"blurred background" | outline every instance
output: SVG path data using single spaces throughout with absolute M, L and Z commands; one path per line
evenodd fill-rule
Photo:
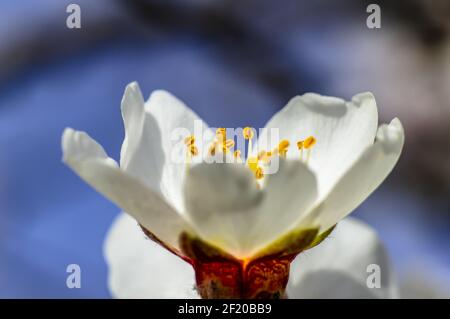
M 359 0 L 338 1 L 264 0 L 159 0 L 76 0 L 81 8 L 81 29 L 68 29 L 66 7 L 72 2 L 63 0 L 1 0 L 0 5 L 0 298 L 54 297 L 69 298 L 108 298 L 106 265 L 102 253 L 103 239 L 118 209 L 83 182 L 61 163 L 60 136 L 66 126 L 86 131 L 103 145 L 111 156 L 118 159 L 123 136 L 120 102 L 126 83 L 137 80 L 146 98 L 153 89 L 166 89 L 182 99 L 212 126 L 239 127 L 248 125 L 260 127 L 293 96 L 310 91 L 347 98 L 362 91 L 372 91 L 377 99 L 382 123 L 398 116 L 406 128 L 406 144 L 401 160 L 391 176 L 353 215 L 364 220 L 377 229 L 388 249 L 400 283 L 402 297 L 450 297 L 450 1 L 444 0 L 376 1 L 381 8 L 381 29 L 369 29 L 366 25 L 368 2 Z M 66 288 L 66 266 L 72 263 L 80 264 L 82 272 L 82 289 Z

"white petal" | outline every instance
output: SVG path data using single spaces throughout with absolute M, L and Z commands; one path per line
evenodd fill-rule
M 146 114 L 150 114 L 157 122 L 159 129 L 161 142 L 158 147 L 162 148 L 165 160 L 162 170 L 161 188 L 163 193 L 179 212 L 184 212 L 182 196 L 182 187 L 185 174 L 185 160 L 186 148 L 183 140 L 190 135 L 195 135 L 197 145 L 199 149 L 199 154 L 202 154 L 214 136 L 207 124 L 200 119 L 191 109 L 178 99 L 166 91 L 159 90 L 153 92 L 145 105 Z M 154 150 L 150 148 L 150 152 L 142 151 L 143 157 L 150 156 Z M 197 156 L 194 160 L 201 160 L 201 156 Z
M 309 165 L 316 174 L 318 180 L 319 194 L 319 199 L 323 198 L 331 189 L 338 179 L 354 162 L 367 147 L 373 143 L 376 133 L 378 117 L 375 99 L 371 93 L 364 93 L 354 96 L 350 103 L 338 98 L 323 96 L 316 94 L 308 93 L 302 96 L 295 97 L 267 123 L 265 128 L 260 135 L 258 142 L 263 147 L 275 147 L 269 143 L 273 137 L 270 129 L 279 129 L 279 139 L 289 139 L 291 146 L 287 154 L 289 158 L 299 158 L 296 142 L 312 135 L 317 139 L 317 143 L 312 147 Z M 306 149 L 303 156 L 306 157 Z
M 179 214 L 156 193 L 151 190 L 142 183 L 119 168 L 114 160 L 108 157 L 102 147 L 85 133 L 75 131 L 67 127 L 62 137 L 63 161 L 77 173 L 84 180 L 99 192 L 123 209 L 132 216 L 161 240 L 175 248 L 178 247 L 178 236 L 181 231 L 189 228 L 187 224 Z
M 181 187 L 184 176 L 184 164 L 185 148 L 182 140 L 189 135 L 196 134 L 197 143 L 199 147 L 203 146 L 202 140 L 209 141 L 214 136 L 205 123 L 191 110 L 179 100 L 167 92 L 159 90 L 152 93 L 148 101 L 144 102 L 138 83 L 134 82 L 127 86 L 122 101 L 122 113 L 125 129 L 125 137 L 121 151 L 121 167 L 132 175 L 140 180 L 157 192 L 161 192 L 167 201 L 176 208 L 179 213 L 184 211 L 181 193 Z
M 121 104 L 121 108 L 125 131 L 125 137 L 122 145 L 120 163 L 121 168 L 131 175 L 140 180 L 156 192 L 161 193 L 161 179 L 165 160 L 165 156 L 161 144 L 161 133 L 157 121 L 149 114 L 145 112 L 144 103 L 145 103 L 137 83 L 133 82 L 127 86 Z
M 135 220 L 122 213 L 112 225 L 105 240 L 104 249 L 106 259 L 108 266 L 108 285 L 113 296 L 117 298 L 171 298 L 184 299 L 199 298 L 195 290 L 195 277 L 193 268 L 189 264 L 145 237 Z
M 230 253 L 240 254 L 244 250 L 246 235 L 255 218 L 255 210 L 262 199 L 262 195 L 257 188 L 257 183 L 250 170 L 241 164 L 225 163 L 204 163 L 191 167 L 185 179 L 184 194 L 186 209 L 193 226 L 202 238 L 212 244 L 220 247 Z
M 377 140 L 373 145 L 367 148 L 361 156 L 339 181 L 329 195 L 311 214 L 308 218 L 321 225 L 321 229 L 325 230 L 334 225 L 347 215 L 363 202 L 383 181 L 391 171 L 395 165 L 401 153 L 404 142 L 404 133 L 402 125 L 398 119 L 393 119 L 389 125 L 383 124 L 379 129 L 377 133 Z
M 326 240 L 314 248 L 299 255 L 291 265 L 290 277 L 287 289 L 289 298 L 397 298 L 397 290 L 393 274 L 384 248 L 376 234 L 367 224 L 348 218 L 341 222 Z M 367 267 L 372 264 L 380 266 L 381 282 L 381 288 L 368 288 L 367 283 L 368 276 L 373 274 L 373 270 Z
M 221 248 L 239 258 L 249 257 L 276 239 L 293 226 L 303 213 L 307 212 L 316 199 L 316 185 L 313 173 L 300 161 L 287 161 L 281 160 L 279 170 L 276 174 L 268 176 L 265 187 L 259 190 L 254 176 L 248 168 L 240 164 L 200 164 L 190 169 L 186 179 L 185 188 L 185 197 L 187 211 L 198 234 L 206 241 Z
M 258 248 L 275 240 L 288 231 L 311 210 L 310 209 L 315 202 L 318 194 L 317 189 L 317 182 L 315 176 L 303 162 L 296 160 L 286 160 L 280 159 L 278 172 L 265 176 L 265 184 L 263 190 L 265 196 L 257 213 L 253 228 L 248 230 L 248 235 L 251 239 L 254 247 Z

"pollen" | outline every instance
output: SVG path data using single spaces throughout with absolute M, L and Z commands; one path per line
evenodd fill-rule
M 216 131 L 216 136 L 219 142 L 223 144 L 226 144 L 226 128 L 218 128 Z
M 198 149 L 196 145 L 195 144 L 195 137 L 192 135 L 185 138 L 184 142 L 187 147 L 187 158 L 188 156 L 187 162 L 190 162 L 190 157 L 198 155 Z
M 217 142 L 213 142 L 210 146 L 208 150 L 208 153 L 210 156 L 214 156 L 216 153 L 217 146 Z
M 191 156 L 197 156 L 198 154 L 198 148 L 193 144 L 189 146 L 189 151 Z
M 258 166 L 256 169 L 255 173 L 254 171 L 255 177 L 257 179 L 262 179 L 264 176 L 264 171 L 262 167 Z
M 309 149 L 316 144 L 316 140 L 317 141 L 315 137 L 314 136 L 310 136 L 303 141 L 303 145 L 305 149 Z
M 215 136 L 208 149 L 208 155 L 215 156 L 223 153 L 224 159 L 229 154 L 233 156 L 235 161 L 248 167 L 257 181 L 265 177 L 264 169 L 271 163 L 273 156 L 278 156 L 285 159 L 290 146 L 290 141 L 286 139 L 281 140 L 276 147 L 270 150 L 261 150 L 257 153 L 252 151 L 252 141 L 255 136 L 255 130 L 251 127 L 246 127 L 242 129 L 242 137 L 246 140 L 247 147 L 245 151 L 235 149 L 236 143 L 234 138 L 227 139 L 227 128 L 216 128 Z M 300 160 L 307 165 L 310 160 L 313 146 L 317 143 L 316 138 L 312 135 L 303 140 L 297 140 L 296 145 L 300 154 Z M 186 168 L 188 169 L 194 157 L 199 154 L 199 150 L 196 144 L 196 139 L 194 135 L 190 135 L 183 140 L 186 147 Z M 260 181 L 257 185 L 261 186 Z M 306 152 L 306 157 L 303 156 Z
M 283 140 L 279 143 L 278 148 L 279 151 L 287 150 L 289 148 L 290 144 L 288 140 Z
M 226 142 L 221 144 L 223 153 L 227 153 L 229 152 L 231 148 L 233 148 L 235 144 L 234 140 L 230 139 L 229 139 L 225 141 Z
M 300 160 L 303 160 L 303 150 L 306 149 L 307 151 L 307 153 L 305 162 L 307 165 L 309 161 L 311 156 L 311 151 L 312 147 L 316 144 L 317 141 L 315 137 L 314 136 L 310 136 L 305 139 L 306 140 L 301 140 L 297 142 L 297 146 L 300 151 Z
M 281 157 L 286 157 L 286 154 L 290 145 L 290 144 L 288 140 L 283 140 L 279 143 L 278 148 L 278 152 Z
M 250 127 L 245 127 L 243 130 L 243 135 L 246 140 L 250 140 L 254 137 L 254 133 L 252 128 Z
M 192 134 L 191 136 L 186 137 L 184 141 L 185 145 L 190 146 L 190 145 L 194 145 L 195 143 L 195 138 Z
M 216 134 L 219 138 L 220 137 L 226 136 L 226 128 L 219 128 L 216 130 Z

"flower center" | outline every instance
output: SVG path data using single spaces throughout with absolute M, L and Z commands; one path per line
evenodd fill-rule
M 226 128 L 217 128 L 214 139 L 208 148 L 208 156 L 214 156 L 219 152 L 226 154 L 232 152 L 235 162 L 244 164 L 250 169 L 257 180 L 260 180 L 264 178 L 264 166 L 268 165 L 274 156 L 278 156 L 285 159 L 291 143 L 288 140 L 284 139 L 280 141 L 277 147 L 267 151 L 262 149 L 258 152 L 257 156 L 253 156 L 253 146 L 252 141 L 255 136 L 253 127 L 245 127 L 242 132 L 244 140 L 247 141 L 247 159 L 243 161 L 241 150 L 233 150 L 235 143 L 233 139 L 227 139 L 227 132 Z M 296 143 L 299 153 L 300 160 L 308 164 L 311 154 L 311 150 L 317 141 L 314 136 L 310 136 L 303 140 L 300 140 Z M 186 152 L 186 162 L 189 166 L 193 157 L 199 154 L 198 149 L 195 143 L 195 136 L 192 135 L 185 138 Z M 306 150 L 306 158 L 304 158 L 304 150 Z

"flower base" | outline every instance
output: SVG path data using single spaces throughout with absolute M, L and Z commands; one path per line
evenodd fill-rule
M 290 264 L 298 254 L 319 244 L 330 234 L 334 227 L 320 234 L 316 228 L 292 231 L 271 244 L 251 259 L 246 260 L 238 259 L 218 248 L 211 245 L 196 237 L 184 232 L 180 236 L 180 246 L 181 252 L 173 249 L 166 245 L 149 231 L 141 225 L 142 230 L 151 239 L 192 265 L 195 271 L 196 283 L 196 288 L 200 296 L 205 299 L 273 299 L 288 298 L 285 292 L 289 277 Z
M 237 299 L 275 299 L 286 298 L 285 291 L 289 276 L 290 264 L 297 254 L 280 257 L 264 257 L 251 261 L 239 260 L 205 243 L 199 239 L 190 237 L 184 233 L 181 238 L 182 248 L 183 252 L 189 257 L 195 271 L 197 290 L 201 297 L 207 299 L 226 299 L 230 298 Z

